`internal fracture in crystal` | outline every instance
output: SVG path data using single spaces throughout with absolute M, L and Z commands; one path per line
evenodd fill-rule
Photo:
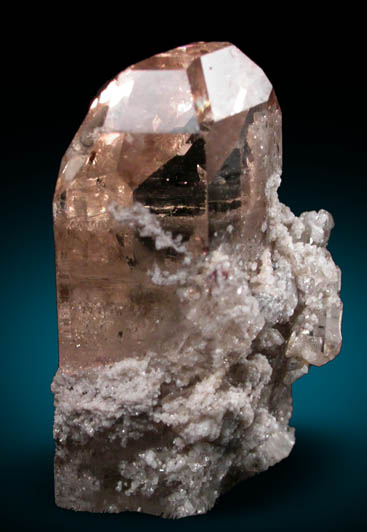
M 124 70 L 97 95 L 62 161 L 54 197 L 54 225 L 56 256 L 59 342 L 59 368 L 52 386 L 55 397 L 55 494 L 60 507 L 99 512 L 140 511 L 174 518 L 206 512 L 224 490 L 287 457 L 294 443 L 294 431 L 288 424 L 292 410 L 291 385 L 313 365 L 319 366 L 336 357 L 341 345 L 340 273 L 326 248 L 333 220 L 325 210 L 295 216 L 278 198 L 282 157 L 281 112 L 271 84 L 262 70 L 231 43 L 197 43 L 156 55 Z

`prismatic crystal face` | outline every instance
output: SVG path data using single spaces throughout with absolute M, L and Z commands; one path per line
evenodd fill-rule
M 340 273 L 326 248 L 333 220 L 325 210 L 306 212 L 297 217 L 277 197 L 281 171 L 281 113 L 272 86 L 262 70 L 232 44 L 199 42 L 157 55 L 124 70 L 102 89 L 91 105 L 88 113 L 62 161 L 53 202 L 56 257 L 59 340 L 59 368 L 52 385 L 55 398 L 55 498 L 60 507 L 97 512 L 141 511 L 168 517 L 182 517 L 210 510 L 218 496 L 240 480 L 246 479 L 287 457 L 295 441 L 289 422 L 292 412 L 291 384 L 307 372 L 310 365 L 321 366 L 337 356 L 341 345 Z
M 272 174 L 281 172 L 281 114 L 271 85 L 263 71 L 230 43 L 197 43 L 154 56 L 125 70 L 107 85 L 93 102 L 88 114 L 62 161 L 54 199 L 54 208 L 59 314 L 59 346 L 61 366 L 86 367 L 119 360 L 128 355 L 143 356 L 153 343 L 165 349 L 177 320 L 177 297 L 172 288 L 163 289 L 150 282 L 147 273 L 155 264 L 170 272 L 177 270 L 177 252 L 171 247 L 157 251 L 150 236 L 144 237 L 126 224 L 118 223 L 110 209 L 113 204 L 127 208 L 138 202 L 159 218 L 162 228 L 181 238 L 186 250 L 195 256 L 201 255 L 227 241 L 235 240 L 255 257 L 260 251 L 266 212 L 265 183 Z

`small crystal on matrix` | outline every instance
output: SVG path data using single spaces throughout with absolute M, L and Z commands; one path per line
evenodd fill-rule
M 57 288 L 59 345 L 59 368 L 52 384 L 55 400 L 55 503 L 64 508 L 96 512 L 140 511 L 167 517 L 182 517 L 208 511 L 222 492 L 287 457 L 294 444 L 294 429 L 288 426 L 292 411 L 291 384 L 307 372 L 310 364 L 320 366 L 337 356 L 341 345 L 340 273 L 326 248 L 333 220 L 326 210 L 307 212 L 297 218 L 278 198 L 282 158 L 281 113 L 273 88 L 263 71 L 236 47 L 224 42 L 200 42 L 155 55 L 120 72 L 95 98 L 85 119 L 62 160 L 53 201 Z

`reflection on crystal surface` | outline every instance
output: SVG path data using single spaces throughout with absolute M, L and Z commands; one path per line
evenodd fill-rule
M 242 112 L 265 102 L 268 100 L 272 88 L 271 84 L 261 69 L 239 50 L 233 46 L 228 46 L 222 49 L 206 55 L 202 57 L 202 66 L 209 96 L 214 119 L 219 120 Z M 236 77 L 232 75 L 234 71 L 238 73 Z
M 194 104 L 187 75 L 184 70 L 147 70 L 143 71 L 131 70 L 120 74 L 104 91 L 108 91 L 112 87 L 107 97 L 106 102 L 109 107 L 104 125 L 106 130 L 133 133 L 194 133 L 200 131 L 194 109 Z M 162 93 L 166 95 L 162 99 Z

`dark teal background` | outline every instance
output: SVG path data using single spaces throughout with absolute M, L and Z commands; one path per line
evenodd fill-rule
M 96 14 L 87 12 L 82 37 L 77 23 L 56 26 L 31 25 L 25 33 L 16 28 L 13 44 L 21 39 L 21 52 L 14 56 L 6 85 L 7 96 L 3 101 L 4 111 L 9 113 L 2 159 L 1 288 L 1 441 L 0 454 L 2 522 L 7 530 L 163 530 L 221 530 L 228 527 L 243 531 L 366 530 L 367 425 L 366 420 L 366 293 L 365 152 L 366 134 L 362 117 L 365 98 L 358 67 L 357 46 L 354 32 L 346 39 L 347 32 L 355 27 L 344 12 L 336 22 L 329 19 L 318 24 L 316 13 L 297 16 L 293 25 L 280 28 L 273 24 L 273 13 L 267 11 L 268 24 L 244 29 L 245 21 L 224 20 L 218 15 L 212 29 L 202 26 L 202 19 L 183 18 L 180 25 L 165 25 L 156 18 L 144 40 L 139 33 L 109 30 L 107 37 L 94 27 Z M 205 40 L 230 40 L 261 65 L 274 85 L 283 111 L 284 171 L 279 197 L 298 214 L 304 210 L 324 208 L 332 213 L 336 223 L 329 246 L 335 261 L 342 268 L 342 298 L 344 303 L 343 346 L 340 356 L 325 367 L 314 369 L 294 385 L 294 413 L 291 424 L 296 427 L 296 445 L 289 458 L 262 475 L 238 486 L 218 501 L 214 509 L 206 515 L 177 521 L 168 521 L 138 514 L 94 515 L 61 510 L 55 506 L 53 498 L 53 451 L 52 432 L 53 410 L 50 384 L 57 367 L 57 330 L 51 204 L 60 159 L 86 112 L 91 99 L 102 84 L 126 66 L 149 55 L 200 39 Z M 299 26 L 299 19 L 305 16 L 304 25 Z

